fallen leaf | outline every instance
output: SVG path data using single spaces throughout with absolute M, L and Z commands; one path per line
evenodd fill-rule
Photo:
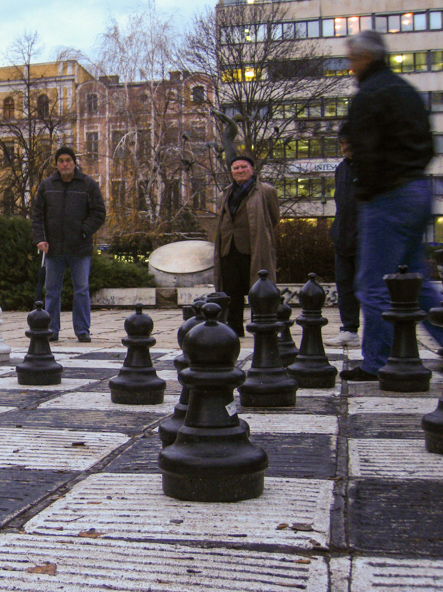
M 304 531 L 309 532 L 314 530 L 312 524 L 300 523 L 293 523 L 290 528 L 295 531 Z
M 72 442 L 71 446 L 76 447 L 81 447 L 86 446 L 85 442 Z
M 88 501 L 87 504 L 102 504 L 102 502 L 100 501 Z
M 283 524 L 279 524 L 276 528 L 276 530 L 280 530 L 285 529 L 289 527 L 289 524 L 285 523 L 281 523 Z
M 49 562 L 44 563 L 46 564 L 40 566 L 36 565 L 35 567 L 31 567 L 27 568 L 27 572 L 32 573 L 44 574 L 49 575 L 55 576 L 57 572 L 57 565 Z
M 77 535 L 80 537 L 94 538 L 98 538 L 102 536 L 105 534 L 98 531 L 97 532 L 95 528 L 91 528 L 87 531 L 82 531 Z
M 298 559 L 294 560 L 294 563 L 303 564 L 310 564 L 311 562 L 311 560 L 307 559 Z

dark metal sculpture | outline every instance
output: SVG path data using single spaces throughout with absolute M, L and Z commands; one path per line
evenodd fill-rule
M 149 350 L 157 342 L 151 335 L 153 328 L 153 322 L 150 316 L 142 313 L 143 304 L 135 304 L 136 313 L 125 319 L 124 327 L 129 337 L 122 339 L 122 344 L 128 348 L 127 354 L 122 367 L 117 377 L 110 379 L 109 383 L 112 402 L 120 404 L 143 405 L 151 405 L 163 403 L 166 382 L 158 377 L 153 366 Z
M 426 318 L 426 313 L 419 308 L 418 301 L 419 294 L 423 281 L 423 276 L 418 273 L 408 273 L 407 265 L 401 265 L 398 273 L 385 275 L 384 280 L 388 287 L 391 299 L 391 308 L 382 314 L 383 319 L 394 324 L 394 336 L 390 354 L 386 364 L 378 372 L 380 389 L 389 391 L 408 392 L 423 392 L 429 390 L 430 379 L 432 374 L 430 370 L 424 367 L 419 356 L 416 334 L 416 324 Z
M 291 328 L 294 324 L 295 321 L 290 319 L 292 312 L 291 306 L 285 302 L 283 294 L 281 296 L 281 301 L 277 311 L 277 320 L 283 323 L 284 327 L 283 328 L 278 336 L 278 345 L 280 356 L 285 367 L 286 367 L 294 362 L 299 351 L 294 342 L 291 335 Z
M 159 457 L 159 466 L 162 472 L 163 489 L 165 494 L 176 499 L 207 502 L 233 502 L 258 497 L 264 490 L 264 472 L 268 464 L 267 453 L 249 443 L 246 423 L 239 420 L 233 399 L 233 389 L 244 381 L 244 372 L 234 366 L 240 350 L 240 342 L 235 332 L 225 324 L 217 321 L 221 308 L 213 303 L 206 303 L 203 308 L 206 320 L 189 331 L 183 340 L 183 351 L 189 359 L 189 367 L 182 370 L 179 375 L 180 382 L 191 390 L 187 414 L 183 426 L 179 429 L 175 443 L 161 450 Z
M 324 348 L 321 331 L 328 321 L 321 313 L 325 300 L 325 293 L 323 289 L 315 280 L 317 274 L 309 273 L 309 280 L 300 291 L 299 298 L 302 308 L 302 314 L 296 319 L 296 323 L 303 327 L 303 331 L 299 353 L 294 363 L 288 366 L 288 371 L 297 381 L 301 388 L 329 388 L 334 386 L 337 373 L 337 369 L 329 363 Z
M 35 309 L 27 316 L 27 322 L 30 328 L 25 334 L 30 339 L 30 343 L 28 351 L 22 363 L 16 366 L 16 370 L 19 384 L 26 385 L 57 385 L 61 383 L 61 379 L 63 367 L 55 361 L 50 349 L 49 338 L 53 333 L 49 328 L 51 320 L 50 315 L 42 308 L 43 304 L 40 300 L 35 303 Z
M 282 362 L 279 351 L 277 333 L 283 329 L 284 325 L 277 320 L 277 311 L 280 301 L 280 294 L 276 286 L 268 278 L 268 271 L 262 269 L 259 273 L 259 279 L 252 287 L 249 293 L 248 298 L 252 311 L 252 322 L 246 325 L 247 330 L 254 335 L 254 352 L 251 367 L 248 372 L 245 383 L 239 388 L 241 405 L 247 407 L 282 407 L 295 405 L 296 399 L 297 382 L 289 375 Z

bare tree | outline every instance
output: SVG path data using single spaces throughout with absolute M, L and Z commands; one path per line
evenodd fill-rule
M 7 68 L 8 80 L 2 83 L 7 94 L 3 102 L 3 118 L 0 122 L 0 148 L 2 152 L 3 164 L 0 174 L 0 196 L 4 213 L 28 216 L 32 208 L 37 189 L 42 179 L 48 175 L 52 165 L 51 159 L 57 139 L 68 129 L 72 116 L 61 103 L 62 99 L 55 84 L 48 81 L 49 72 L 45 71 L 44 65 L 33 65 L 41 50 L 38 33 L 26 33 L 14 42 L 8 50 L 7 57 L 10 64 Z
M 324 96 L 332 96 L 339 92 L 342 80 L 341 76 L 328 76 L 328 58 L 324 54 L 317 40 L 309 38 L 288 16 L 288 4 L 279 2 L 246 4 L 236 3 L 218 7 L 215 12 L 208 9 L 195 17 L 192 31 L 187 34 L 183 52 L 183 67 L 191 71 L 202 72 L 211 78 L 215 87 L 214 107 L 234 119 L 238 127 L 236 142 L 240 150 L 254 158 L 258 169 L 275 182 L 283 178 L 291 168 L 291 146 L 298 139 L 327 133 L 320 122 L 320 117 L 306 118 L 306 112 Z M 226 169 L 219 149 L 218 170 L 222 184 L 227 177 L 219 172 Z M 227 129 L 219 118 L 217 122 L 220 138 Z

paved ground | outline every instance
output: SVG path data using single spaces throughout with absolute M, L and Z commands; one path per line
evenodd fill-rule
M 122 406 L 111 403 L 108 382 L 120 369 L 127 351 L 120 345 L 125 333 L 123 325 L 131 310 L 93 311 L 92 343 L 86 347 L 75 340 L 68 315 L 63 313 L 61 339 L 51 350 L 64 369 L 61 386 L 29 387 L 18 384 L 14 366 L 22 361 L 28 347 L 26 313 L 3 313 L 0 329 L 4 341 L 12 347 L 11 360 L 0 366 L 0 590 L 53 591 L 205 591 L 280 592 L 291 589 L 313 592 L 425 592 L 443 589 L 443 457 L 426 453 L 420 423 L 422 414 L 434 410 L 443 385 L 443 361 L 435 354 L 433 341 L 419 328 L 420 349 L 424 363 L 434 371 L 430 392 L 406 394 L 379 391 L 377 383 L 340 383 L 329 389 L 298 389 L 296 407 L 280 409 L 243 409 L 236 396 L 238 414 L 250 424 L 252 442 L 267 451 L 270 462 L 261 498 L 233 504 L 202 504 L 176 501 L 163 495 L 157 457 L 160 447 L 156 427 L 174 408 L 180 389 L 172 362 L 177 353 L 176 332 L 182 321 L 180 310 L 150 310 L 157 343 L 151 351 L 156 372 L 168 382 L 164 404 L 153 406 Z M 327 349 L 331 363 L 340 368 L 358 363 L 360 350 Z M 247 372 L 252 354 L 252 337 L 243 338 L 239 365 Z M 337 309 L 323 310 L 330 322 L 323 331 L 324 336 L 335 334 L 339 327 Z M 301 330 L 295 325 L 292 336 L 299 345 Z

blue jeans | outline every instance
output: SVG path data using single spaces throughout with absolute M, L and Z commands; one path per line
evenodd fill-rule
M 357 333 L 359 328 L 360 304 L 355 294 L 356 260 L 356 255 L 343 255 L 337 252 L 335 254 L 335 272 L 338 300 L 338 305 L 342 326 L 340 330 Z
M 90 256 L 84 257 L 48 257 L 46 260 L 46 278 L 45 287 L 46 291 L 45 304 L 45 310 L 51 315 L 51 323 L 50 328 L 57 336 L 60 330 L 61 295 L 65 270 L 67 266 L 69 267 L 74 288 L 73 305 L 72 315 L 74 331 L 77 337 L 82 334 L 89 334 L 90 324 L 90 308 L 89 279 L 91 260 Z
M 429 180 L 417 179 L 406 184 L 397 189 L 377 196 L 374 200 L 360 204 L 359 211 L 359 243 L 357 285 L 357 293 L 364 315 L 364 328 L 362 344 L 363 362 L 361 366 L 364 371 L 374 374 L 385 364 L 390 353 L 393 337 L 393 324 L 382 319 L 382 313 L 390 307 L 390 294 L 383 279 L 383 275 L 397 273 L 399 265 L 407 264 L 410 272 L 419 272 L 427 276 L 422 240 L 431 212 L 431 194 Z M 442 298 L 439 292 L 435 290 L 429 280 L 424 280 L 419 299 L 420 307 L 427 312 L 430 308 L 439 306 Z M 426 320 L 424 325 L 439 344 L 443 346 L 443 329 L 432 325 Z

